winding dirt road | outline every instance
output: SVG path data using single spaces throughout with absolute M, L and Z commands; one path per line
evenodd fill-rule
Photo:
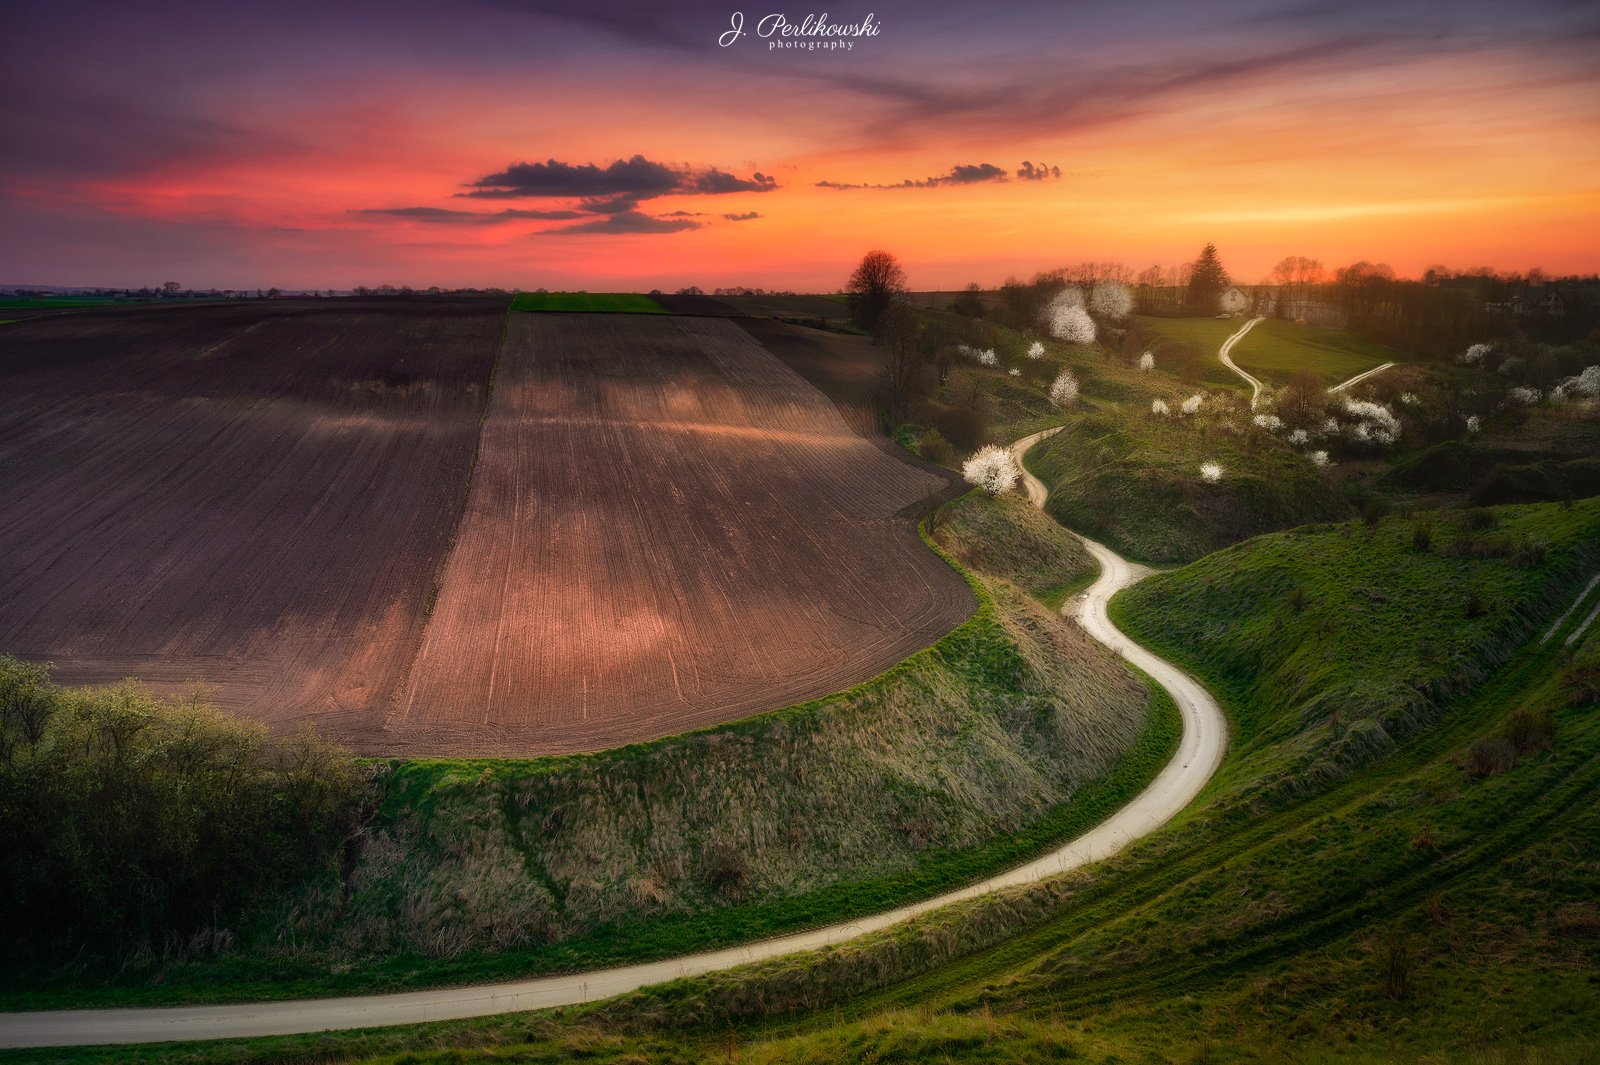
M 1049 878 L 1110 856 L 1171 820 L 1197 796 L 1222 761 L 1228 730 L 1219 706 L 1200 684 L 1174 666 L 1127 639 L 1109 621 L 1106 606 L 1113 594 L 1151 572 L 1080 536 L 1101 567 L 1100 578 L 1066 608 L 1090 634 L 1156 679 L 1173 697 L 1182 715 L 1183 733 L 1175 757 L 1137 797 L 1093 829 L 1041 858 L 967 887 L 880 914 L 788 936 L 685 957 L 596 971 L 487 985 L 329 999 L 150 1009 L 74 1010 L 0 1014 L 0 1047 L 78 1046 L 266 1036 L 429 1022 L 549 1008 L 598 1000 L 670 980 L 692 977 L 798 952 L 839 944 L 886 928 L 954 902 Z M 1021 481 L 1030 501 L 1042 508 L 1048 490 L 1026 471 Z M 1019 440 L 1012 449 L 1019 466 L 1026 450 L 1054 429 Z
M 1346 391 L 1353 386 L 1373 376 L 1383 372 L 1393 367 L 1395 363 L 1391 361 L 1380 365 L 1333 386 L 1326 390 L 1327 394 L 1333 395 Z
M 1231 349 L 1255 326 L 1265 318 L 1257 317 L 1250 320 L 1239 330 L 1224 341 L 1219 351 L 1219 358 L 1222 363 L 1252 386 L 1251 409 L 1253 410 L 1257 407 L 1264 385 L 1260 380 L 1242 369 L 1231 359 Z

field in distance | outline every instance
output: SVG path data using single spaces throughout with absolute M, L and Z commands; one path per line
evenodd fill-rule
M 1385 346 L 1347 330 L 1301 324 L 1270 317 L 1253 328 L 1234 348 L 1230 355 L 1239 366 L 1273 385 L 1285 385 L 1298 370 L 1310 370 L 1328 387 L 1401 357 Z M 1217 352 L 1223 342 L 1245 324 L 1247 319 L 1139 317 L 1137 324 L 1167 341 L 1187 345 L 1204 361 L 1207 377 L 1238 387 L 1239 380 L 1224 369 L 1216 372 Z
M 933 641 L 969 614 L 974 604 L 962 578 L 923 546 L 903 510 L 943 482 L 888 455 L 848 426 L 832 404 L 732 322 L 711 317 L 512 315 L 470 498 L 407 694 L 380 745 L 394 751 L 517 753 L 591 750 L 709 725 L 838 690 L 873 675 Z
M 512 310 L 528 312 L 581 312 L 666 314 L 665 308 L 649 296 L 633 293 L 615 293 L 525 292 L 513 297 Z

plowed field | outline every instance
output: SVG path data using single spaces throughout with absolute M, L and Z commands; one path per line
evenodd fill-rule
M 909 521 L 895 514 L 942 482 L 879 451 L 848 427 L 832 404 L 728 320 L 656 316 L 512 315 L 467 510 L 405 699 L 389 722 L 395 742 L 415 750 L 583 751 L 708 725 L 833 691 L 866 678 L 931 642 L 969 613 L 973 603 L 961 579 L 920 544 Z
M 922 546 L 903 510 L 938 482 L 853 432 L 831 403 L 729 320 L 506 313 L 504 300 L 388 299 L 269 302 L 99 311 L 10 324 L 0 334 L 0 651 L 57 662 L 59 679 L 79 684 L 137 677 L 166 692 L 202 682 L 221 705 L 281 728 L 307 719 L 365 753 L 520 754 L 594 749 L 712 724 L 850 686 L 938 638 L 972 609 L 962 580 Z
M 56 662 L 60 680 L 88 683 L 136 676 L 165 691 L 203 681 L 223 706 L 275 724 L 310 718 L 335 735 L 364 746 L 400 691 L 422 633 L 425 608 L 459 511 L 504 317 L 504 301 L 329 300 L 105 311 L 13 323 L 0 332 L 0 650 Z

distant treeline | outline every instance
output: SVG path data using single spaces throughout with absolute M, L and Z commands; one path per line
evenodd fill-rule
M 289 741 L 272 740 L 260 726 L 227 717 L 198 699 L 164 702 L 132 682 L 114 688 L 73 690 L 52 683 L 48 668 L 0 655 L 0 939 L 14 960 L 45 962 L 75 954 L 104 955 L 145 948 L 166 949 L 228 936 L 227 928 L 276 891 L 323 869 L 336 876 L 341 848 L 357 829 L 369 789 L 350 754 L 308 733 Z

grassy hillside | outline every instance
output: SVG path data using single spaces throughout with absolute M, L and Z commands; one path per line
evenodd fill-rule
M 1087 587 L 1099 573 L 1096 565 L 1079 540 L 1017 493 L 991 498 L 971 492 L 942 509 L 935 539 L 963 564 L 972 569 L 1008 580 L 1048 607 L 1058 610 L 1069 596 Z
M 235 944 L 212 954 L 119 959 L 111 972 L 90 966 L 8 971 L 1 991 L 9 1008 L 29 1003 L 169 1001 L 290 995 L 495 978 L 679 953 L 836 920 L 928 895 L 1016 864 L 1091 826 L 1130 798 L 1158 771 L 1177 741 L 1176 711 L 1100 647 L 1003 580 L 984 581 L 979 613 L 932 648 L 849 692 L 722 727 L 591 755 L 523 760 L 438 760 L 374 764 L 382 805 L 340 878 L 323 878 L 286 897 L 257 923 L 228 930 Z M 1023 510 L 974 497 L 960 503 L 951 530 L 983 530 L 1001 545 L 985 557 L 999 570 L 1030 576 L 1038 533 Z
M 1236 346 L 1230 356 L 1240 366 L 1266 382 L 1283 385 L 1299 370 L 1309 370 L 1331 385 L 1399 358 L 1392 350 L 1361 335 L 1344 330 L 1314 326 L 1301 326 L 1282 319 L 1269 318 L 1254 327 Z M 1135 323 L 1159 337 L 1157 352 L 1165 345 L 1184 345 L 1221 367 L 1216 355 L 1222 343 L 1245 324 L 1245 319 L 1139 317 Z M 1221 372 L 1233 378 L 1228 384 L 1237 386 L 1240 380 L 1223 367 Z
M 1028 455 L 1028 466 L 1049 488 L 1048 512 L 1061 523 L 1105 542 L 1136 560 L 1160 564 L 1187 561 L 1261 533 L 1349 516 L 1350 509 L 1324 475 L 1303 455 L 1250 426 L 1248 410 L 1221 406 L 1214 398 L 1200 417 L 1156 417 L 1143 410 L 1105 410 L 1072 419 L 1065 430 L 1041 443 Z M 1207 462 L 1222 466 L 1222 476 L 1216 483 L 1205 482 L 1200 468 Z
M 608 1003 L 549 1014 L 208 1048 L 153 1048 L 118 1060 L 272 1060 L 294 1055 L 374 1061 L 785 1061 L 1021 1062 L 1044 1061 L 1582 1063 L 1600 1054 L 1593 1022 L 1600 1000 L 1600 627 L 1568 648 L 1585 610 L 1575 611 L 1548 643 L 1539 639 L 1600 565 L 1600 502 L 1502 509 L 1476 536 L 1529 534 L 1547 541 L 1542 558 L 1492 552 L 1455 558 L 1418 550 L 1412 518 L 1267 537 L 1139 586 L 1115 601 L 1118 616 L 1169 655 L 1184 660 L 1223 697 L 1237 734 L 1221 777 L 1186 818 L 1113 860 L 1047 884 L 979 900 L 839 949 L 642 992 Z M 1289 778 L 1284 770 L 1346 733 L 1368 731 L 1401 690 L 1425 694 L 1413 730 L 1331 771 Z M 1457 624 L 1438 588 L 1445 576 L 1496 592 L 1482 628 Z M 1264 656 L 1259 691 L 1238 665 L 1251 653 Z M 1321 601 L 1277 594 L 1314 579 Z M 1308 647 L 1303 618 L 1321 627 Z

